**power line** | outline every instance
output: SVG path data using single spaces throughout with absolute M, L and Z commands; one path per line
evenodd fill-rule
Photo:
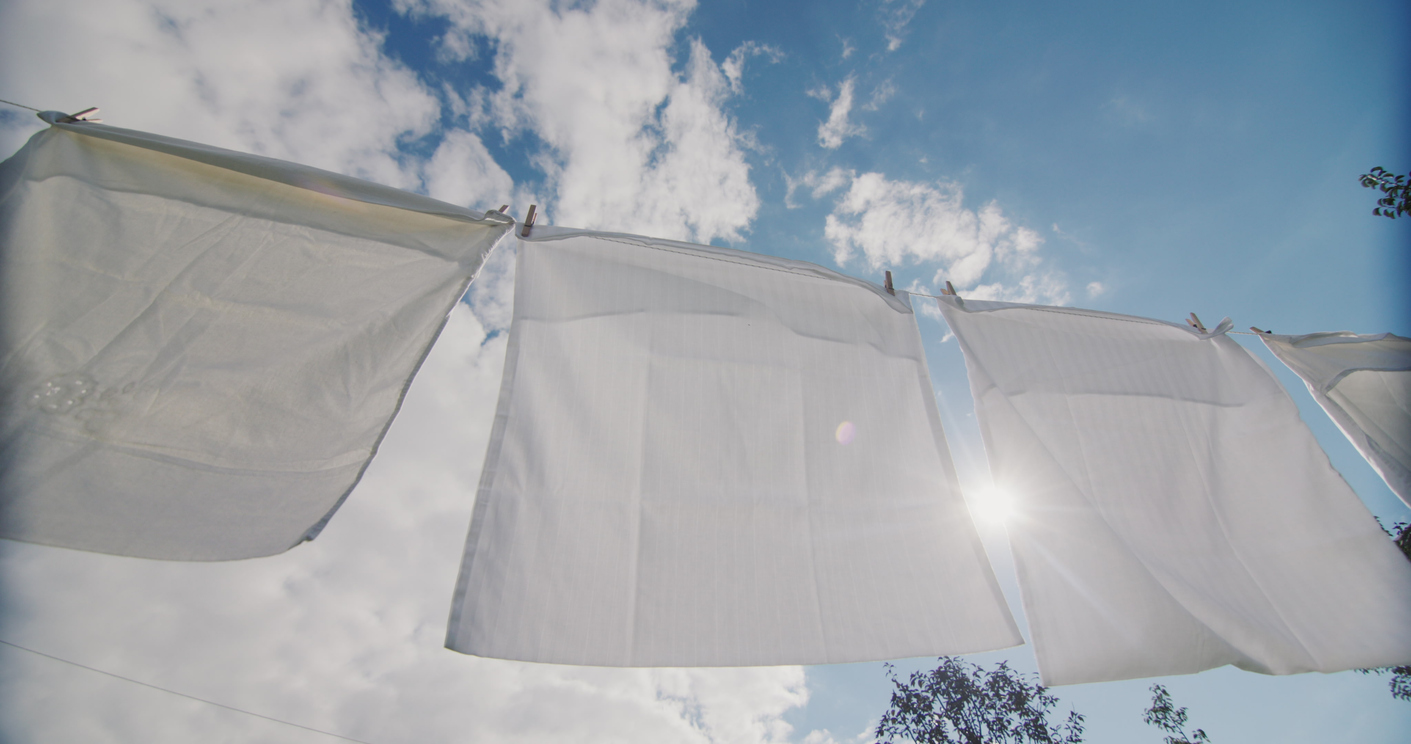
M 0 639 L 0 643 L 24 651 L 59 662 L 124 681 L 236 712 L 285 725 L 359 744 L 370 744 L 369 742 L 333 733 L 296 723 L 275 718 L 155 685 L 99 669 Z

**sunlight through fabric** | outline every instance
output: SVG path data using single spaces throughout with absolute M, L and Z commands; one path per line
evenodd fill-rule
M 1012 518 L 1017 518 L 1020 514 L 1017 502 L 1008 490 L 995 486 L 978 489 L 968 497 L 972 513 L 978 522 L 994 525 L 1004 525 Z
M 0 411 L 0 537 L 122 555 L 174 560 L 224 560 L 276 554 L 315 536 L 362 474 L 444 319 L 510 220 L 479 217 L 452 205 L 311 168 L 96 124 L 66 124 L 47 114 L 51 126 L 0 167 L 0 357 L 4 393 Z
M 1007 522 L 1037 661 L 1045 684 L 1067 684 L 1189 673 L 1228 664 L 1269 675 L 1411 664 L 1411 568 L 1321 451 L 1288 395 L 1261 363 L 1226 335 L 1228 319 L 1208 333 L 1158 321 L 1098 312 L 943 297 L 940 306 L 963 350 L 993 478 L 1025 496 L 1024 517 Z
M 943 435 L 909 297 L 808 264 L 709 246 L 537 227 L 519 246 L 515 304 L 502 389 L 455 599 L 447 646 L 464 653 L 517 660 L 609 666 L 726 666 L 830 663 L 959 653 L 1009 646 L 1021 642 L 961 497 Z

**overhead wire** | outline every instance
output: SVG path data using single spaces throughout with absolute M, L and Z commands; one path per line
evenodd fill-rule
M 357 744 L 370 744 L 369 742 L 257 713 L 138 680 L 66 659 L 12 642 L 0 639 L 1 644 L 65 664 L 152 689 L 269 721 L 301 729 Z
M 3 103 L 22 108 L 39 113 L 42 113 L 40 109 L 35 108 L 25 105 L 2 99 L 0 99 L 0 103 Z

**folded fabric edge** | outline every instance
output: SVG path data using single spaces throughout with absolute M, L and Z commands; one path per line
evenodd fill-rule
M 501 224 L 507 227 L 515 224 L 512 218 L 492 210 L 479 215 L 470 209 L 380 184 L 309 166 L 144 132 L 88 122 L 64 123 L 60 119 L 66 115 L 54 110 L 39 113 L 38 117 L 56 129 L 150 150 L 302 189 L 332 194 L 355 201 L 465 221 Z
M 1287 367 L 1302 379 L 1314 395 L 1325 395 L 1351 373 L 1362 371 L 1388 372 L 1411 371 L 1411 362 L 1400 364 L 1368 364 L 1348 366 L 1329 379 L 1315 381 L 1308 378 L 1312 373 L 1310 369 L 1307 374 L 1299 369 L 1304 367 L 1286 357 L 1285 346 L 1289 350 L 1302 350 L 1319 347 L 1355 343 L 1374 342 L 1391 339 L 1411 342 L 1411 340 L 1388 333 L 1371 336 L 1360 336 L 1346 332 L 1308 334 L 1296 336 L 1277 334 L 1258 334 L 1267 349 Z M 1328 337 L 1316 339 L 1317 343 L 1304 343 L 1314 337 Z
M 863 288 L 879 296 L 894 310 L 909 314 L 914 312 L 909 300 L 910 294 L 897 288 L 895 294 L 889 293 L 880 285 L 835 271 L 814 263 L 750 252 L 737 249 L 623 233 L 607 232 L 559 226 L 535 226 L 531 236 L 518 238 L 523 242 L 549 242 L 586 237 L 623 243 L 656 250 L 700 254 L 700 258 L 742 263 L 761 268 L 849 284 Z
M 1156 325 L 1165 325 L 1203 339 L 1226 335 L 1233 327 L 1233 320 L 1226 316 L 1213 328 L 1203 332 L 1186 324 L 1159 319 L 1063 306 L 1055 306 L 983 300 L 966 300 L 958 296 L 942 296 L 936 298 L 938 304 L 948 305 L 952 309 L 969 313 L 977 313 L 1019 309 L 1037 311 Z

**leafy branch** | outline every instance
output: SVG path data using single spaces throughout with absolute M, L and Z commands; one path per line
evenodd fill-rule
M 1366 675 L 1370 674 L 1383 675 L 1389 673 L 1393 674 L 1389 685 L 1392 696 L 1396 699 L 1411 702 L 1411 666 L 1397 666 L 1368 669 L 1357 669 L 1358 673 Z M 1407 558 L 1411 561 L 1411 523 L 1398 522 L 1393 525 L 1392 530 L 1387 530 L 1383 524 L 1382 529 L 1393 538 L 1394 542 Z
M 1155 726 L 1171 735 L 1164 737 L 1165 744 L 1209 744 L 1210 740 L 1207 734 L 1201 729 L 1195 729 L 1190 735 L 1186 734 L 1187 711 L 1185 707 L 1176 708 L 1168 691 L 1161 684 L 1154 684 L 1150 689 L 1153 694 L 1152 705 L 1145 711 L 1143 719 L 1146 724 Z
M 1358 178 L 1363 187 L 1379 189 L 1384 195 L 1378 202 L 1378 207 L 1374 208 L 1373 214 L 1394 219 L 1399 216 L 1411 214 L 1411 186 L 1406 175 L 1396 175 L 1379 166 Z
M 1063 723 L 1051 724 L 1047 718 L 1058 701 L 1044 686 L 1011 669 L 1002 661 L 992 672 L 954 657 L 941 657 L 941 666 L 930 672 L 915 672 L 905 681 L 897 679 L 894 669 L 888 664 L 888 673 L 895 685 L 890 707 L 881 719 L 875 733 L 881 742 L 905 741 L 926 744 L 1078 744 L 1082 739 L 1084 716 L 1072 711 Z

